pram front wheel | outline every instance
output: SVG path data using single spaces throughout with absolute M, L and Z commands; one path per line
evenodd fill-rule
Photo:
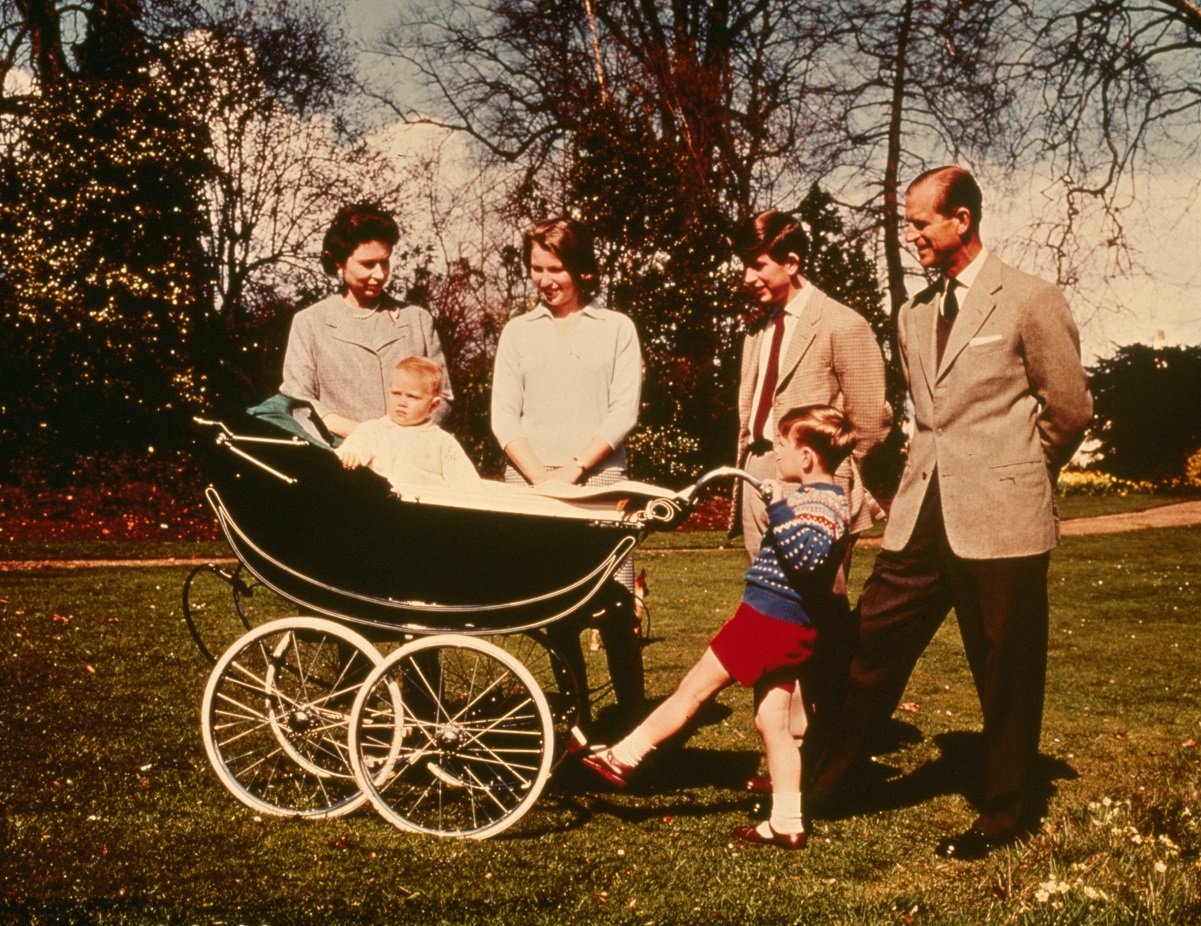
M 351 764 L 363 790 L 380 813 L 400 829 L 432 835 L 483 838 L 500 833 L 519 820 L 536 801 L 550 773 L 554 747 L 553 720 L 546 699 L 530 672 L 513 656 L 485 639 L 456 635 L 440 635 L 413 640 L 393 653 L 363 682 L 353 709 L 349 736 Z
M 383 660 L 376 649 L 366 638 L 332 621 L 308 616 L 275 620 L 245 634 L 223 654 L 210 675 L 202 703 L 202 730 L 207 756 L 223 784 L 245 805 L 267 814 L 323 818 L 351 812 L 366 800 L 351 770 L 348 749 L 349 716 L 360 684 Z

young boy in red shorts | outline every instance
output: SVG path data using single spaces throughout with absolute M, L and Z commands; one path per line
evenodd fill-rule
M 848 539 L 849 508 L 842 489 L 834 484 L 833 473 L 854 447 L 854 432 L 843 414 L 828 404 L 795 408 L 781 417 L 776 445 L 781 479 L 801 485 L 789 498 L 772 500 L 774 483 L 763 484 L 770 525 L 759 552 L 746 574 L 742 604 L 711 641 L 710 646 L 673 692 L 632 733 L 614 745 L 583 756 L 582 763 L 617 787 L 626 787 L 630 773 L 655 747 L 682 729 L 704 703 L 733 681 L 755 689 L 756 726 L 762 738 L 772 787 L 772 816 L 756 826 L 737 826 L 733 836 L 749 843 L 802 849 L 807 841 L 801 807 L 801 761 L 795 734 L 790 728 L 790 705 L 801 665 L 811 656 L 816 635 L 814 615 L 837 607 L 832 588 Z

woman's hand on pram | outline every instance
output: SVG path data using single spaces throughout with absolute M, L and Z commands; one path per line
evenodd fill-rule
M 544 482 L 559 482 L 567 484 L 576 484 L 583 475 L 584 471 L 581 467 L 575 464 L 570 464 L 566 466 L 546 469 Z

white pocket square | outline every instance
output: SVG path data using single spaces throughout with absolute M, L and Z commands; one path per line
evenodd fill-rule
M 969 347 L 978 347 L 1001 341 L 1003 336 L 998 334 L 996 335 L 982 336 L 974 338 L 969 341 Z

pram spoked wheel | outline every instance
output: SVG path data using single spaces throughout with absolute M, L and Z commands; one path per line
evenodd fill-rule
M 537 799 L 550 773 L 554 747 L 553 722 L 545 697 L 529 671 L 511 654 L 483 639 L 458 635 L 439 635 L 416 639 L 391 654 L 362 684 L 354 705 L 349 736 L 351 765 L 365 793 L 380 813 L 400 829 L 434 835 L 482 838 L 502 832 L 522 817 Z
M 544 627 L 532 630 L 490 638 L 528 669 L 542 691 L 550 708 L 559 754 L 568 741 L 571 729 L 579 724 L 589 709 L 588 694 L 568 662 L 549 639 Z
M 256 607 L 261 597 L 280 601 L 255 578 L 244 571 L 241 562 L 229 569 L 212 562 L 193 568 L 184 581 L 182 592 L 182 613 L 189 632 L 203 656 L 212 664 L 232 641 L 265 619 L 264 611 L 276 610 L 264 602 L 264 607 Z M 232 601 L 233 613 L 228 612 Z
M 244 804 L 263 813 L 317 818 L 337 816 L 352 811 L 366 799 L 350 768 L 348 748 L 349 716 L 360 684 L 383 660 L 369 640 L 339 624 L 315 617 L 295 617 L 272 621 L 245 634 L 223 654 L 210 675 L 202 703 L 202 731 L 208 758 L 223 783 Z M 379 698 L 389 697 L 387 685 L 380 687 Z M 390 696 L 398 703 L 400 695 L 393 689 Z

